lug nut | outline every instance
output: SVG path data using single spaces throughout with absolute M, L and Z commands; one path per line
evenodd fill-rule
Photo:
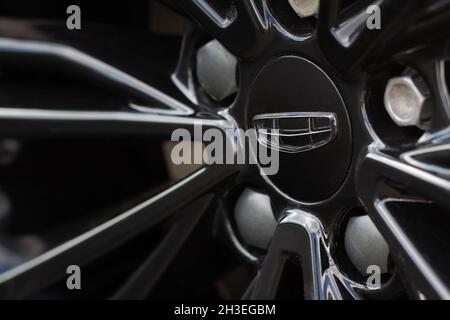
M 367 268 L 372 265 L 377 265 L 382 273 L 388 273 L 388 264 L 389 248 L 387 243 L 370 218 L 367 215 L 350 218 L 345 233 L 344 243 L 346 251 L 351 262 L 362 275 L 367 275 Z
M 425 83 L 420 77 L 407 75 L 405 76 L 397 77 L 389 80 L 385 91 L 384 101 L 386 109 L 393 121 L 399 126 L 415 126 L 420 128 L 424 128 L 424 122 L 430 115 L 429 108 L 427 105 L 427 101 L 430 95 Z
M 197 76 L 200 84 L 208 94 L 212 98 L 217 101 L 223 100 L 237 91 L 236 75 L 237 59 L 229 52 L 216 40 L 212 40 L 200 48 L 198 51 L 196 59 L 197 67 Z
M 300 18 L 310 17 L 318 14 L 319 8 L 320 0 L 288 0 L 290 5 L 292 8 L 297 14 Z

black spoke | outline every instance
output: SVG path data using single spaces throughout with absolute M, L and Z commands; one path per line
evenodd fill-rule
M 437 138 L 445 138 L 448 134 L 448 126 L 450 123 L 450 98 L 447 85 L 446 64 L 445 60 L 447 57 L 446 53 L 441 50 L 437 50 L 439 51 L 430 53 L 431 55 L 426 55 L 421 60 L 411 63 L 420 73 L 427 83 L 433 100 L 432 132 L 426 133 L 422 140 L 429 140 Z M 407 59 L 410 61 L 411 57 Z
M 176 69 L 172 75 L 172 79 L 175 84 L 184 95 L 191 101 L 196 104 L 198 104 L 198 98 L 197 100 L 195 77 L 194 72 L 192 64 L 192 59 L 195 55 L 196 47 L 202 35 L 203 34 L 199 32 L 199 28 L 189 26 L 184 35 L 180 51 L 180 53 Z
M 299 293 L 304 290 L 304 298 L 308 300 L 318 299 L 320 294 L 319 285 L 321 275 L 320 266 L 316 264 L 320 262 L 320 258 L 316 256 L 317 252 L 315 250 L 319 248 L 320 244 L 315 242 L 320 239 L 311 239 L 310 236 L 314 237 L 305 226 L 293 223 L 286 223 L 279 226 L 277 230 L 261 269 L 253 289 L 252 299 L 261 300 L 276 299 L 281 279 L 290 253 L 304 268 L 298 268 L 297 272 L 303 274 L 303 283 L 298 283 L 297 289 Z
M 324 51 L 329 53 L 328 59 L 341 71 L 348 74 L 356 73 L 373 58 L 404 52 L 408 50 L 421 48 L 426 45 L 437 43 L 440 39 L 448 37 L 448 32 L 433 32 L 433 30 L 446 30 L 448 21 L 448 1 L 429 2 L 423 1 L 410 1 L 403 3 L 393 0 L 381 0 L 379 1 L 366 1 L 361 5 L 349 8 L 342 15 L 340 1 L 322 1 L 320 10 L 318 34 L 319 43 Z M 369 29 L 366 24 L 368 15 L 366 10 L 371 3 L 379 6 L 381 15 L 381 29 Z
M 283 280 L 287 268 L 291 268 L 290 272 L 298 275 L 298 282 L 290 285 L 292 288 L 289 294 L 299 299 L 314 300 L 327 300 L 360 299 L 360 293 L 369 290 L 365 285 L 356 283 L 347 278 L 334 264 L 329 249 L 328 239 L 319 220 L 302 210 L 290 210 L 286 212 L 286 216 L 280 223 L 275 233 L 260 271 L 246 294 L 250 299 L 270 299 L 285 298 L 283 292 L 283 281 L 292 281 L 291 277 Z
M 105 41 L 101 29 L 91 28 L 80 36 L 69 31 L 61 30 L 61 25 L 57 23 L 43 22 L 28 23 L 22 20 L 6 20 L 0 19 L 0 23 L 3 27 L 0 33 L 0 65 L 2 69 L 2 87 L 11 91 L 0 103 L 9 103 L 22 105 L 30 101 L 43 104 L 40 100 L 49 99 L 44 95 L 38 93 L 34 87 L 48 90 L 43 84 L 54 78 L 52 94 L 58 98 L 60 91 L 71 97 L 64 85 L 69 88 L 73 87 L 73 82 L 87 86 L 99 91 L 97 95 L 102 93 L 107 95 L 110 99 L 102 100 L 97 96 L 97 105 L 89 105 L 90 109 L 105 109 L 110 105 L 127 109 L 130 105 L 151 111 L 155 109 L 161 114 L 182 115 L 192 114 L 192 107 L 172 83 L 170 77 L 177 54 L 166 54 L 167 50 L 179 48 L 179 41 L 168 37 L 166 47 L 158 48 L 151 44 L 160 39 L 155 36 L 148 38 L 150 44 L 142 44 L 139 32 L 121 31 L 111 26 L 108 30 L 114 37 Z M 31 96 L 28 100 L 14 96 L 19 89 L 29 91 Z M 81 102 L 75 97 L 70 99 L 78 104 L 69 107 L 73 109 Z M 34 80 L 33 87 L 26 79 Z M 117 101 L 111 103 L 111 98 Z M 158 60 L 158 64 L 151 60 Z
M 82 44 L 76 43 L 77 47 L 67 44 L 73 41 L 69 38 L 45 40 L 30 38 L 22 39 L 22 34 L 7 35 L 21 38 L 0 38 L 0 65 L 6 69 L 21 70 L 22 65 L 31 70 L 24 76 L 29 77 L 42 73 L 46 75 L 64 70 L 62 81 L 68 77 L 72 77 L 86 83 L 92 84 L 93 93 L 83 98 L 82 108 L 78 106 L 81 102 L 71 105 L 69 101 L 70 92 L 64 91 L 60 98 L 47 101 L 46 89 L 33 89 L 38 83 L 17 86 L 6 77 L 3 87 L 10 90 L 0 100 L 0 133 L 4 136 L 37 134 L 88 135 L 147 135 L 152 134 L 169 137 L 172 131 L 178 128 L 186 128 L 191 132 L 196 124 L 209 128 L 213 127 L 221 129 L 233 127 L 230 123 L 214 115 L 205 113 L 197 115 L 198 110 L 174 88 L 168 90 L 172 84 L 169 75 L 159 77 L 158 81 L 152 80 L 152 85 L 140 79 L 147 77 L 142 75 L 138 78 L 135 71 L 125 71 L 108 62 L 101 60 L 107 53 L 103 50 L 99 58 L 78 49 Z M 14 27 L 20 30 L 25 29 L 23 23 L 14 21 Z M 106 96 L 112 93 L 105 101 L 101 100 L 103 88 L 107 90 Z M 34 96 L 23 95 L 24 89 L 33 92 Z M 56 87 L 50 95 L 59 96 Z
M 157 109 L 160 113 L 180 115 L 192 114 L 192 110 L 176 100 L 173 99 L 159 90 L 116 68 L 76 49 L 69 46 L 44 42 L 24 40 L 4 39 L 0 39 L 0 63 L 7 65 L 12 58 L 34 63 L 41 67 L 47 64 L 49 68 L 74 70 L 70 73 L 75 76 L 82 77 L 109 87 L 113 90 L 118 90 L 122 95 L 127 96 L 139 106 L 149 110 Z
M 435 224 L 446 225 L 448 218 L 447 210 L 450 206 L 449 196 L 450 184 L 444 163 L 448 157 L 448 146 L 436 147 L 405 153 L 401 160 L 376 152 L 370 152 L 360 165 L 358 179 L 358 188 L 361 199 L 371 216 L 390 243 L 390 247 L 393 252 L 393 257 L 398 267 L 409 277 L 407 281 L 411 294 L 417 298 L 441 298 L 446 299 L 450 298 L 449 280 L 446 274 L 447 262 L 441 255 L 448 238 L 445 232 Z M 414 277 L 415 281 L 410 280 Z
M 441 0 L 437 1 L 431 1 L 430 4 L 422 8 L 416 10 L 416 13 L 411 16 L 411 23 L 404 24 L 404 30 L 395 39 L 394 53 L 405 51 L 416 48 L 422 48 L 430 45 L 437 44 L 441 46 L 443 40 L 448 40 L 450 36 L 449 28 L 450 24 L 450 1 L 446 0 Z M 389 48 L 384 48 L 385 54 L 389 52 Z
M 203 168 L 159 194 L 85 233 L 39 256 L 0 275 L 0 296 L 7 298 L 13 298 L 25 297 L 39 290 L 48 286 L 65 275 L 65 269 L 69 262 L 75 261 L 80 265 L 84 265 L 118 246 L 134 236 L 152 227 L 166 219 L 202 195 L 211 191 L 213 187 L 221 183 L 231 174 L 230 167 L 219 167 L 214 166 Z
M 179 251 L 186 240 L 211 202 L 213 196 L 207 195 L 184 208 L 179 218 L 173 222 L 164 238 L 158 246 L 130 277 L 127 281 L 111 299 L 144 299 L 149 292 L 151 291 Z
M 225 1 L 230 5 L 222 10 L 218 10 L 214 4 L 214 1 L 198 0 L 179 1 L 179 3 L 188 14 L 203 27 L 214 37 L 220 41 L 229 51 L 238 56 L 243 57 L 249 57 L 257 52 L 265 45 L 264 34 L 267 24 L 265 12 L 267 8 L 264 0 L 251 0 Z
M 447 193 L 450 192 L 450 183 L 446 178 L 425 170 L 413 166 L 404 162 L 382 154 L 374 152 L 375 153 L 369 153 L 359 170 L 361 172 L 367 172 L 361 178 L 361 182 L 365 182 L 365 189 L 367 192 L 360 197 L 366 202 L 372 202 L 376 200 L 377 190 L 378 184 L 381 178 L 387 179 L 396 182 L 400 182 L 409 188 L 446 206 L 450 207 L 450 200 Z M 383 197 L 382 193 L 379 197 Z
M 2 136 L 58 135 L 87 136 L 104 135 L 111 136 L 138 135 L 143 136 L 154 135 L 166 138 L 170 138 L 173 131 L 177 129 L 185 129 L 192 133 L 196 127 L 205 130 L 211 128 L 216 128 L 222 131 L 234 127 L 229 121 L 220 118 L 214 119 L 202 117 L 188 116 L 176 116 L 137 112 L 81 111 L 53 110 L 19 109 L 17 108 L 0 108 L 0 132 Z

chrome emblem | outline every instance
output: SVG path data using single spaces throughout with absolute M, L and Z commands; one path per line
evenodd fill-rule
M 258 141 L 260 144 L 271 149 L 287 153 L 299 153 L 313 150 L 325 146 L 334 140 L 337 135 L 337 122 L 336 115 L 332 113 L 319 112 L 305 113 L 299 112 L 297 113 L 282 113 L 264 114 L 258 115 L 253 118 L 253 123 L 257 133 Z

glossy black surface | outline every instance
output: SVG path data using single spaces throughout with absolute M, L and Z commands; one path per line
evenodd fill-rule
M 203 28 L 201 37 L 216 38 L 239 59 L 239 91 L 235 100 L 221 108 L 202 102 L 197 104 L 183 95 L 169 78 L 176 64 L 170 57 L 179 50 L 180 38 L 159 37 L 130 30 L 88 25 L 78 33 L 68 32 L 62 23 L 1 20 L 0 37 L 17 40 L 14 44 L 44 43 L 46 50 L 23 50 L 4 42 L 0 55 L 0 64 L 8 70 L 30 66 L 31 72 L 63 72 L 87 83 L 121 96 L 111 107 L 102 108 L 103 113 L 92 118 L 92 111 L 98 111 L 98 97 L 80 110 L 63 105 L 36 111 L 35 107 L 48 108 L 48 104 L 34 105 L 34 95 L 23 99 L 19 92 L 27 92 L 33 82 L 10 84 L 7 102 L 15 102 L 15 113 L 0 107 L 0 132 L 3 138 L 27 136 L 78 136 L 155 135 L 168 137 L 176 127 L 192 130 L 195 119 L 220 130 L 251 127 L 253 115 L 278 112 L 333 112 L 338 118 L 338 138 L 325 147 L 298 155 L 282 155 L 280 174 L 265 180 L 256 166 L 208 167 L 172 186 L 139 206 L 122 211 L 122 218 L 75 238 L 64 246 L 0 278 L 0 295 L 7 297 L 27 297 L 64 278 L 64 266 L 74 260 L 84 267 L 137 234 L 164 222 L 175 225 L 160 244 L 121 287 L 116 296 L 145 296 L 160 278 L 163 269 L 153 274 L 148 269 L 160 262 L 166 267 L 207 205 L 198 205 L 204 194 L 212 194 L 233 209 L 233 193 L 249 186 L 269 194 L 278 222 L 288 213 L 287 209 L 300 209 L 320 220 L 331 245 L 330 258 L 342 251 L 332 249 L 339 245 L 340 221 L 354 210 L 369 214 L 389 243 L 395 268 L 412 298 L 449 298 L 448 255 L 436 242 L 448 243 L 448 236 L 443 230 L 448 223 L 450 182 L 448 168 L 450 134 L 448 130 L 450 103 L 442 59 L 450 58 L 447 42 L 450 1 L 379 1 L 383 11 L 383 30 L 368 31 L 363 23 L 355 24 L 351 34 L 340 32 L 343 22 L 351 21 L 369 2 L 341 10 L 341 4 L 353 1 L 321 1 L 320 15 L 306 28 L 286 28 L 286 21 L 265 1 L 236 0 L 231 15 L 221 15 L 218 20 L 198 5 L 203 1 L 178 0 L 176 8 Z M 400 75 L 408 67 L 414 67 L 423 75 L 431 89 L 434 106 L 433 130 L 425 132 L 394 127 L 385 113 L 381 96 L 387 78 Z M 250 287 L 250 297 L 272 297 L 277 285 L 273 280 L 280 277 L 280 252 L 301 256 L 305 268 L 311 264 L 305 232 L 296 227 L 284 227 L 267 254 L 248 247 L 233 232 L 233 224 L 225 218 L 211 223 L 212 234 L 219 234 L 217 224 L 226 229 L 227 238 L 244 257 L 262 268 L 263 287 Z M 83 53 L 157 89 L 172 99 L 158 99 L 127 81 L 117 81 L 114 74 L 98 68 L 86 68 L 82 58 L 87 56 L 61 54 L 61 45 L 70 52 Z M 444 151 L 419 157 L 419 163 L 410 161 L 407 153 L 433 146 L 443 147 Z M 195 46 L 185 46 L 177 65 L 182 68 L 194 60 Z M 185 113 L 173 116 L 161 115 L 165 110 L 177 110 L 177 102 L 183 104 Z M 139 111 L 129 105 L 137 101 L 159 109 Z M 310 280 L 305 272 L 304 297 L 311 297 Z M 195 210 L 191 220 L 175 214 Z M 199 243 L 195 251 L 201 257 L 204 243 Z M 140 278 L 151 286 L 142 288 Z M 426 210 L 433 210 L 435 214 L 427 216 Z M 406 212 L 416 212 L 416 216 L 408 216 Z M 83 111 L 74 114 L 65 111 Z
M 303 202 L 318 202 L 332 196 L 340 187 L 347 175 L 351 159 L 351 130 L 346 108 L 342 99 L 334 84 L 324 72 L 318 67 L 304 58 L 293 56 L 282 56 L 267 63 L 258 74 L 250 91 L 246 114 L 249 128 L 253 126 L 252 120 L 256 115 L 276 113 L 295 112 L 329 112 L 335 114 L 337 119 L 337 138 L 329 144 L 320 148 L 301 153 L 290 153 L 280 152 L 280 169 L 276 175 L 267 178 L 284 193 L 295 200 Z

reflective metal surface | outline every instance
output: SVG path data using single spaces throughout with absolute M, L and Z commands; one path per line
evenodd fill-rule
M 314 298 L 322 300 L 339 300 L 349 295 L 355 299 L 359 299 L 360 295 L 357 293 L 357 289 L 372 291 L 380 288 L 373 288 L 365 284 L 360 284 L 353 281 L 348 278 L 341 272 L 331 256 L 328 236 L 325 232 L 323 227 L 319 219 L 301 210 L 291 210 L 286 213 L 286 217 L 281 222 L 281 224 L 290 224 L 304 229 L 308 233 L 309 243 L 302 244 L 309 247 L 312 263 L 311 268 L 312 279 L 314 287 Z M 327 265 L 324 269 L 323 265 Z M 307 269 L 309 266 L 305 266 Z M 340 285 L 337 284 L 339 281 Z
M 220 101 L 228 97 L 237 91 L 237 85 L 236 81 L 237 63 L 236 57 L 230 53 L 216 40 L 212 40 L 199 49 L 196 56 L 196 70 L 199 83 L 211 97 L 217 101 Z
M 387 85 L 384 98 L 385 107 L 394 122 L 400 126 L 415 126 L 422 127 L 423 125 L 424 114 L 426 111 L 426 101 L 429 94 L 425 93 L 423 89 L 416 82 L 420 80 L 415 80 L 410 76 L 404 76 L 390 79 Z
M 369 267 L 374 266 L 380 268 L 381 273 L 388 273 L 388 257 L 390 253 L 388 245 L 383 237 L 371 220 L 367 215 L 350 217 L 345 232 L 345 248 L 348 255 L 353 264 L 362 275 L 366 275 Z
M 331 113 L 311 112 L 312 113 L 293 112 L 291 113 L 278 113 L 257 115 L 252 119 L 258 135 L 258 142 L 262 145 L 270 148 L 274 150 L 289 153 L 298 153 L 310 151 L 324 146 L 333 141 L 336 137 L 338 129 L 336 115 Z
M 247 188 L 242 193 L 238 199 L 234 211 L 234 215 L 239 233 L 246 244 L 262 249 L 267 249 L 272 238 L 277 225 L 272 208 L 269 195 L 257 192 L 251 189 Z

